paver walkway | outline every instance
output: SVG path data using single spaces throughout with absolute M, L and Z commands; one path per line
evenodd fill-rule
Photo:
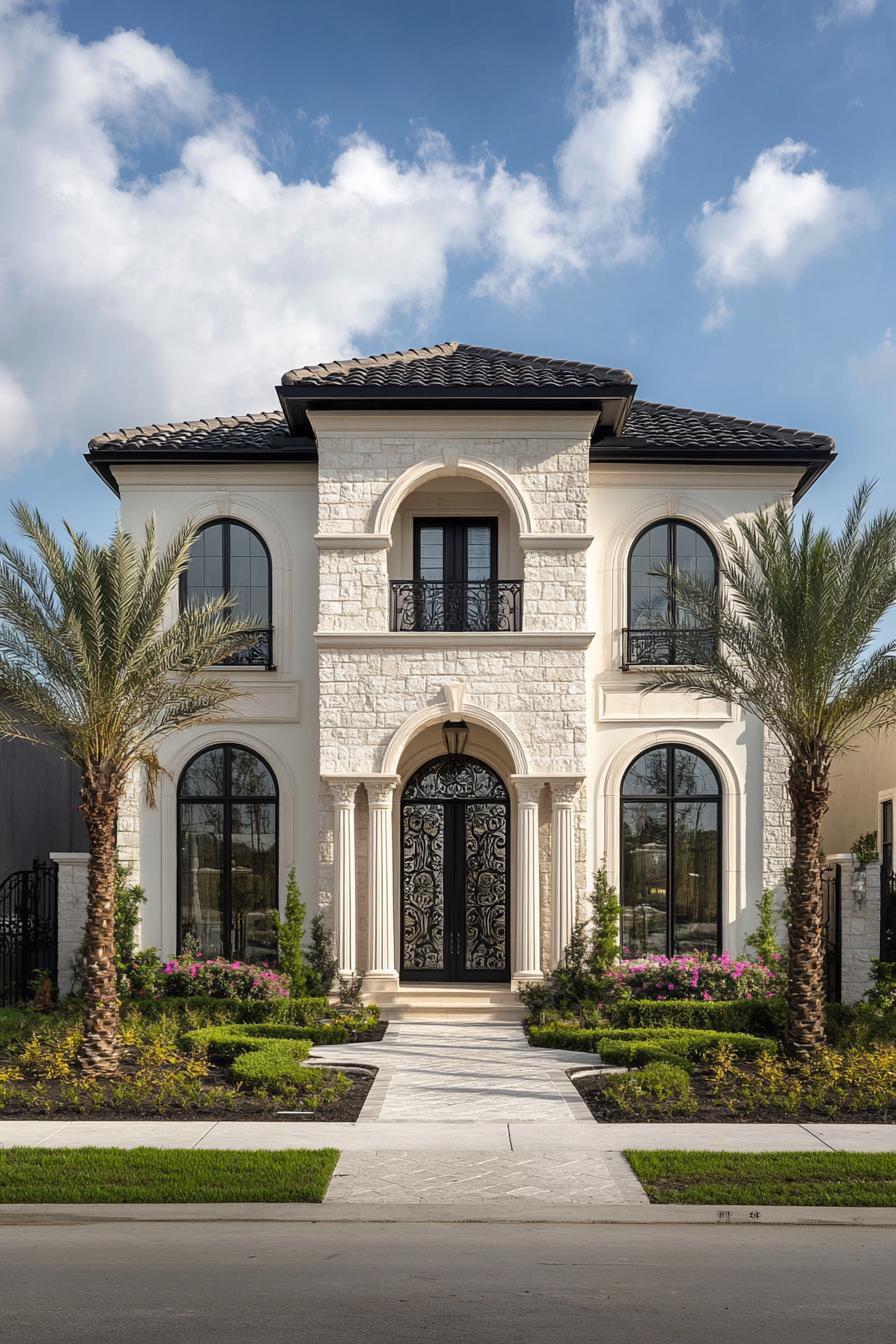
M 401 1023 L 390 1026 L 382 1042 L 314 1048 L 313 1059 L 375 1064 L 380 1072 L 358 1122 L 540 1122 L 563 1125 L 579 1122 L 593 1124 L 590 1114 L 565 1072 L 573 1063 L 595 1066 L 595 1056 L 578 1052 L 532 1049 L 519 1024 Z

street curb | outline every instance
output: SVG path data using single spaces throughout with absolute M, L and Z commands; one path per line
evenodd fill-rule
M 0 1205 L 0 1227 L 100 1224 L 273 1222 L 284 1223 L 413 1223 L 450 1224 L 455 1223 L 621 1225 L 804 1226 L 878 1228 L 896 1228 L 896 1208 L 810 1207 L 733 1205 L 529 1205 L 521 1202 L 471 1205 L 408 1205 L 364 1204 L 351 1205 L 275 1204 L 90 1204 Z

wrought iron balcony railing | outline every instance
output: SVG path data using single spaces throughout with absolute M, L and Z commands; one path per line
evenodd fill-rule
M 623 629 L 623 668 L 646 666 L 700 666 L 712 661 L 716 646 L 715 635 L 712 630 L 681 627 L 675 630 L 663 629 Z
M 391 627 L 394 631 L 417 632 L 423 631 L 500 632 L 518 631 L 522 629 L 523 580 L 456 581 L 400 580 L 391 582 Z
M 270 670 L 274 668 L 273 657 L 273 627 L 262 627 L 251 632 L 248 644 L 222 661 L 219 665 L 231 667 L 255 667 Z

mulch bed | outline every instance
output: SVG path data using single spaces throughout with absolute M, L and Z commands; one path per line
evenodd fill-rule
M 330 1121 L 353 1122 L 357 1120 L 373 1081 L 372 1076 L 354 1077 L 352 1089 L 334 1102 L 323 1106 L 311 1113 L 278 1113 L 288 1103 L 274 1102 L 264 1097 L 247 1092 L 233 1093 L 231 1106 L 215 1105 L 161 1109 L 150 1107 L 109 1107 L 87 1111 L 60 1104 L 53 1105 L 53 1084 L 48 1084 L 48 1104 L 32 1109 L 15 1106 L 0 1111 L 0 1120 L 32 1120 L 51 1119 L 67 1120 L 190 1120 L 283 1121 Z M 207 1084 L 232 1087 L 227 1070 L 211 1066 Z M 296 1111 L 301 1108 L 301 1100 L 295 1102 Z
M 625 1113 L 603 1095 L 611 1078 L 620 1076 L 585 1075 L 579 1078 L 570 1076 L 570 1080 L 584 1101 L 595 1120 L 604 1123 L 676 1123 L 721 1122 L 733 1124 L 756 1123 L 892 1123 L 896 1114 L 896 1103 L 886 1111 L 851 1111 L 831 1114 L 806 1107 L 794 1112 L 787 1112 L 779 1108 L 756 1109 L 747 1114 L 734 1114 L 708 1094 L 705 1077 L 696 1069 L 690 1078 L 698 1101 L 698 1109 L 694 1114 L 685 1116 L 677 1114 L 650 1119 Z

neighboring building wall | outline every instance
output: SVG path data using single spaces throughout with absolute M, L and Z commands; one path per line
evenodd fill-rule
M 831 801 L 822 826 L 822 842 L 826 853 L 848 852 L 858 837 L 880 828 L 879 806 L 881 795 L 896 796 L 896 732 L 878 735 L 866 735 L 858 741 L 853 750 L 837 758 L 831 770 Z
M 54 749 L 22 741 L 2 740 L 0 744 L 0 880 L 11 871 L 31 866 L 34 859 L 46 860 L 51 850 L 68 851 L 86 849 L 86 833 L 78 807 L 80 782 L 79 772 Z

